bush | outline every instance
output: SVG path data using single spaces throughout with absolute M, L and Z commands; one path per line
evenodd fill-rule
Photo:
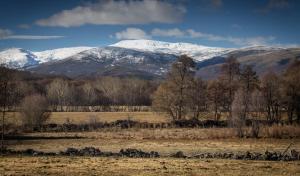
M 34 95 L 26 96 L 23 100 L 21 104 L 21 112 L 23 116 L 22 120 L 23 124 L 34 129 L 40 129 L 40 128 L 44 122 L 45 123 L 48 120 L 50 116 L 50 112 L 47 111 L 48 107 L 48 103 L 46 98 L 45 97 L 41 95 L 36 94 Z

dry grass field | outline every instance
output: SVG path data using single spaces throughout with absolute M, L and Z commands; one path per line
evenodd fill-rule
M 89 123 L 91 119 L 95 119 L 99 122 L 112 122 L 118 120 L 126 119 L 130 118 L 132 120 L 143 122 L 154 122 L 152 123 L 166 122 L 171 120 L 161 114 L 159 114 L 151 112 L 52 112 L 50 118 L 47 122 L 47 123 L 51 123 L 62 124 L 68 122 L 76 124 Z M 16 112 L 10 112 L 8 113 L 7 114 L 7 122 L 15 124 L 21 124 L 21 119 L 22 117 L 20 113 Z
M 290 176 L 296 176 L 300 174 L 300 162 L 281 162 L 259 161 L 218 160 L 180 159 L 169 158 L 147 159 L 123 158 L 82 157 L 8 157 L 4 158 L 0 158 L 0 174 L 4 176 L 24 176 L 39 175 L 43 176 L 48 175 L 65 176 L 70 175 L 74 175 L 78 176 L 83 175 L 108 175 L 112 176 L 116 175 L 129 176 L 141 175 L 154 176 L 163 175 L 167 176 L 182 175 L 201 176 L 238 175 L 242 176 L 247 175 L 264 176 L 268 175 L 281 176 L 285 175 Z
M 146 129 L 134 128 L 126 129 L 114 128 L 101 129 L 91 132 L 40 132 L 19 134 L 20 138 L 6 141 L 8 149 L 21 150 L 32 149 L 47 152 L 55 152 L 64 151 L 70 147 L 76 148 L 93 147 L 99 148 L 102 151 L 118 152 L 122 149 L 131 148 L 140 149 L 147 152 L 154 151 L 158 151 L 163 158 L 148 158 L 82 157 L 65 157 L 59 156 L 39 157 L 17 156 L 9 156 L 0 158 L 0 175 L 54 175 L 58 176 L 65 175 L 168 175 L 215 175 L 279 175 L 300 175 L 300 161 L 288 162 L 254 161 L 208 159 L 178 159 L 167 157 L 181 150 L 186 156 L 190 156 L 200 153 L 208 152 L 212 153 L 217 152 L 246 152 L 246 151 L 263 153 L 267 150 L 272 151 L 282 152 L 292 143 L 291 149 L 300 150 L 300 130 L 299 126 L 283 126 L 285 127 L 261 128 L 263 134 L 267 136 L 258 139 L 250 138 L 238 138 L 234 137 L 235 130 L 230 128 L 176 128 Z M 150 112 L 132 112 L 134 113 L 120 112 L 57 112 L 52 114 L 48 123 L 64 124 L 67 120 L 72 123 L 78 124 L 90 122 L 91 118 L 95 118 L 100 122 L 110 122 L 131 117 L 131 120 L 143 122 L 167 122 L 169 119 L 161 115 Z M 10 123 L 20 124 L 20 114 L 16 113 L 9 113 L 9 119 Z M 281 134 L 290 134 L 282 139 L 270 138 L 273 134 L 275 137 L 280 129 Z
M 243 152 L 247 151 L 256 152 L 265 152 L 266 150 L 283 152 L 290 143 L 293 143 L 292 148 L 298 150 L 300 149 L 300 138 L 290 139 L 274 139 L 270 138 L 254 139 L 248 139 L 230 138 L 224 139 L 194 138 L 191 136 L 202 135 L 206 134 L 206 129 L 129 129 L 123 130 L 91 132 L 73 133 L 31 133 L 24 135 L 31 138 L 24 140 L 9 140 L 9 148 L 17 150 L 24 150 L 29 148 L 42 151 L 53 152 L 65 151 L 67 147 L 81 148 L 93 146 L 103 151 L 110 151 L 117 152 L 121 149 L 130 148 L 140 149 L 144 151 L 156 151 L 163 155 L 169 155 L 178 151 L 183 151 L 186 155 L 191 155 L 202 152 Z

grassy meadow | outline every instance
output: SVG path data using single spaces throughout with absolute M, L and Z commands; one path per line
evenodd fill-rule
M 131 148 L 140 149 L 147 152 L 156 151 L 163 157 L 154 159 L 148 158 L 85 157 L 48 156 L 49 157 L 9 156 L 0 158 L 0 175 L 54 175 L 58 176 L 63 175 L 196 175 L 279 175 L 300 175 L 300 161 L 288 162 L 254 161 L 210 159 L 178 159 L 169 157 L 170 155 L 180 151 L 189 156 L 204 152 L 256 152 L 264 153 L 266 150 L 270 151 L 283 152 L 292 142 L 291 149 L 300 150 L 300 131 L 298 126 L 290 126 L 288 127 L 264 128 L 260 129 L 265 136 L 258 139 L 250 138 L 238 138 L 234 137 L 235 130 L 231 128 L 152 128 L 148 129 L 138 128 L 123 129 L 119 128 L 112 128 L 98 129 L 94 131 L 84 132 L 33 132 L 20 134 L 21 138 L 6 140 L 8 149 L 20 150 L 32 149 L 47 152 L 58 152 L 63 151 L 70 147 L 76 148 L 95 147 L 105 152 L 118 152 L 122 149 Z M 130 119 L 141 122 L 150 122 L 154 123 L 169 122 L 169 119 L 162 115 L 150 112 L 54 112 L 46 123 L 51 123 L 62 124 L 68 122 L 76 124 L 88 123 L 93 119 L 100 122 L 112 122 L 118 120 Z M 7 119 L 10 123 L 21 124 L 20 118 L 22 118 L 19 113 L 9 113 Z M 276 130 L 280 130 L 289 135 L 288 137 L 282 139 L 269 137 L 278 134 Z M 294 134 L 296 136 L 290 139 L 290 134 Z

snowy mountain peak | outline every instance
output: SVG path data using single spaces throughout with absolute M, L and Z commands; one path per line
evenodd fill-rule
M 84 47 L 78 47 L 62 48 L 50 50 L 47 50 L 39 52 L 33 52 L 37 57 L 38 59 L 39 57 L 40 62 L 46 62 L 54 60 L 61 60 L 79 53 L 93 48 L 94 47 L 86 47 L 82 46 Z
M 38 64 L 39 62 L 34 54 L 31 52 L 30 51 L 19 48 L 11 48 L 0 52 L 0 64 L 6 64 L 8 67 L 13 68 L 20 68 L 32 65 Z
M 21 68 L 33 66 L 41 63 L 48 62 L 54 60 L 61 60 L 79 53 L 93 48 L 94 47 L 72 47 L 68 48 L 62 48 L 38 52 L 34 52 L 30 51 L 20 48 L 12 48 L 4 50 L 0 52 L 0 64 L 6 64 L 8 67 L 13 68 Z
M 160 52 L 162 53 L 180 55 L 185 54 L 193 58 L 197 61 L 201 61 L 207 59 L 217 56 L 225 54 L 233 50 L 231 49 L 214 47 L 210 47 L 199 45 L 188 43 L 173 43 L 165 42 L 150 40 L 124 40 L 110 46 L 126 48 L 139 50 L 143 51 Z

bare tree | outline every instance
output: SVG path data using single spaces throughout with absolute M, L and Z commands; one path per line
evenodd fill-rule
M 280 90 L 281 86 L 279 77 L 273 72 L 268 72 L 267 74 L 263 76 L 262 80 L 262 84 L 261 88 L 265 104 L 265 106 L 267 113 L 267 120 L 271 122 L 277 122 L 279 121 L 281 117 L 280 108 L 281 99 L 282 99 Z
M 13 80 L 13 72 L 12 70 L 7 68 L 3 65 L 0 65 L 0 102 L 2 114 L 2 122 L 1 143 L 1 153 L 3 153 L 4 147 L 4 142 L 5 124 L 5 116 L 9 106 L 11 104 L 12 98 L 13 88 L 12 84 Z
M 96 81 L 95 87 L 101 92 L 102 92 L 105 97 L 110 100 L 109 104 L 113 105 L 118 104 L 118 103 L 121 98 L 120 98 L 122 95 L 122 86 L 120 78 L 106 77 L 102 77 Z
M 187 93 L 189 90 L 191 82 L 193 79 L 195 71 L 195 64 L 192 58 L 185 55 L 179 57 L 177 61 L 173 64 L 171 69 L 165 82 L 161 84 L 156 92 L 155 91 L 153 105 L 155 110 L 167 112 L 174 120 L 179 120 L 185 117 L 187 113 L 188 109 L 188 99 Z
M 260 126 L 259 121 L 263 115 L 265 107 L 265 101 L 264 96 L 262 92 L 258 90 L 254 90 L 251 95 L 250 109 L 251 115 L 251 120 L 252 118 L 251 125 L 251 131 L 252 137 L 258 138 L 260 129 Z
M 197 120 L 200 116 L 200 113 L 203 112 L 207 111 L 207 102 L 208 98 L 207 93 L 207 85 L 205 81 L 204 81 L 200 78 L 195 78 L 191 81 L 190 86 L 188 91 L 187 91 L 189 111 L 191 111 L 193 115 L 193 118 L 197 118 Z
M 241 117 L 244 121 L 245 119 L 246 121 L 249 110 L 250 107 L 249 107 L 251 100 L 251 93 L 259 87 L 259 80 L 257 75 L 252 66 L 248 65 L 245 66 L 244 66 L 240 76 L 240 89 L 241 93 L 239 94 L 243 97 L 242 101 L 243 100 L 244 111 Z
M 283 97 L 285 106 L 287 110 L 289 122 L 292 123 L 295 115 L 297 116 L 296 118 L 299 124 L 300 122 L 300 61 L 295 61 L 294 63 L 289 66 L 283 76 L 283 83 L 282 81 L 284 95 Z
M 41 125 L 50 117 L 50 113 L 48 110 L 48 103 L 46 97 L 43 96 L 38 94 L 33 94 L 35 95 L 26 96 L 23 100 L 21 104 L 21 112 L 23 116 L 22 120 L 24 125 L 26 125 L 34 129 L 35 128 L 40 129 Z
M 232 111 L 231 106 L 234 99 L 235 93 L 237 91 L 238 87 L 238 83 L 240 71 L 240 64 L 235 57 L 231 56 L 230 57 L 226 59 L 224 64 L 222 65 L 221 70 L 221 74 L 219 78 L 223 83 L 224 81 L 223 89 L 226 91 L 224 92 L 225 98 L 223 105 L 224 109 L 228 111 L 229 113 L 229 119 L 233 118 L 232 117 Z
M 71 97 L 70 94 L 71 93 L 70 91 L 71 89 L 68 82 L 66 80 L 60 79 L 54 79 L 46 88 L 47 92 L 47 96 L 51 103 L 51 105 L 55 106 L 55 109 L 57 109 L 57 106 L 60 105 L 60 110 L 63 111 L 63 106 L 67 105 L 68 98 Z
M 244 137 L 243 130 L 242 130 L 245 125 L 246 120 L 248 119 L 251 106 L 252 96 L 253 91 L 255 91 L 259 86 L 259 81 L 258 77 L 255 72 L 251 66 L 246 65 L 243 69 L 240 76 L 240 87 L 236 93 L 235 92 L 234 100 L 232 104 L 233 116 L 231 123 L 232 124 L 237 128 L 239 138 L 240 137 Z
M 239 89 L 239 90 L 235 92 L 234 100 L 232 104 L 232 118 L 230 122 L 232 126 L 236 128 L 238 135 L 238 137 L 244 137 L 244 132 L 243 128 L 245 125 L 245 118 L 246 104 L 248 104 L 247 99 L 245 96 L 245 92 L 241 89 Z
M 214 113 L 214 118 L 216 121 L 219 120 L 219 119 L 221 115 L 221 107 L 223 107 L 225 96 L 224 82 L 220 81 L 222 80 L 216 79 L 218 80 L 213 80 L 209 81 L 207 89 L 208 89 L 208 93 L 209 107 Z
M 82 87 L 84 96 L 84 99 L 87 105 L 89 105 L 93 104 L 96 99 L 96 94 L 94 86 L 89 82 L 85 83 Z

